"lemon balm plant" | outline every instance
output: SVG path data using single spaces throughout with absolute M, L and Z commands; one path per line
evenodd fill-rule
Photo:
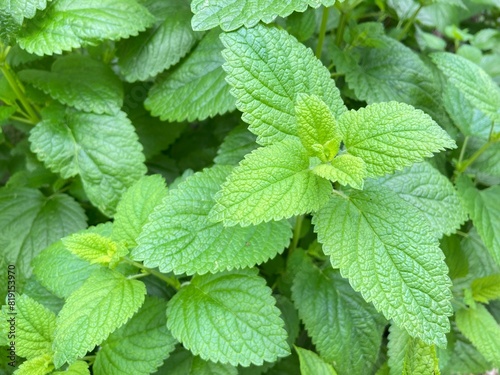
M 362 1 L 308 0 L 250 2 L 243 0 L 106 0 L 77 2 L 69 0 L 0 1 L 0 110 L 1 132 L 0 249 L 2 300 L 0 370 L 8 374 L 270 374 L 470 374 L 500 367 L 500 169 L 500 31 L 500 4 L 491 0 Z

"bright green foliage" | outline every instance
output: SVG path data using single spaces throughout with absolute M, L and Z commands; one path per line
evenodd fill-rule
M 239 125 L 228 134 L 221 145 L 214 160 L 216 164 L 236 165 L 243 159 L 245 155 L 251 152 L 257 147 L 255 135 L 248 131 L 244 125 Z
M 271 295 L 271 291 L 265 284 L 265 280 L 258 276 L 255 269 L 224 272 L 194 277 L 189 285 L 183 287 L 169 302 L 167 312 L 167 326 L 179 341 L 194 354 L 211 361 L 247 366 L 252 363 L 260 365 L 265 361 L 273 362 L 278 358 L 289 354 L 283 322 L 279 316 L 279 311 L 274 305 L 274 299 Z
M 244 227 L 236 226 L 225 229 L 222 223 L 212 223 L 207 216 L 215 204 L 213 197 L 233 168 L 228 166 L 218 166 L 198 173 L 179 184 L 177 188 L 171 191 L 167 197 L 151 216 L 138 239 L 138 247 L 132 251 L 132 257 L 137 260 L 143 260 L 146 267 L 158 267 L 163 272 L 186 273 L 190 275 L 195 273 L 200 274 L 253 266 L 261 263 L 281 253 L 287 245 L 291 236 L 291 229 L 288 221 L 263 223 L 256 226 Z
M 22 71 L 19 75 L 22 80 L 29 83 L 48 94 L 53 98 L 66 105 L 72 106 L 81 111 L 92 112 L 100 114 L 104 113 L 112 115 L 118 112 L 123 103 L 123 90 L 121 81 L 107 65 L 82 55 L 68 55 L 57 59 L 52 66 L 50 71 L 30 69 Z
M 443 347 L 446 343 L 445 333 L 449 330 L 448 316 L 452 314 L 450 284 L 443 255 L 425 219 L 419 211 L 386 189 L 380 188 L 374 188 L 361 192 L 353 192 L 346 196 L 334 195 L 330 200 L 313 218 L 319 242 L 323 244 L 324 253 L 329 255 L 333 266 L 340 269 L 343 276 L 348 278 L 354 289 L 361 292 L 365 300 L 373 303 L 378 310 L 383 312 L 387 319 L 393 319 L 396 324 L 405 329 L 413 337 L 417 337 L 427 344 L 436 344 Z
M 457 326 L 464 335 L 468 338 L 484 357 L 492 363 L 496 367 L 500 366 L 500 327 L 498 323 L 483 305 L 478 304 L 474 307 L 459 310 L 456 314 L 456 320 Z
M 366 165 L 368 176 L 373 177 L 392 173 L 424 158 L 433 156 L 434 152 L 442 151 L 446 148 L 456 148 L 455 142 L 427 114 L 404 103 L 390 102 L 372 104 L 357 111 L 352 110 L 344 114 L 339 118 L 338 123 L 347 151 L 351 154 L 362 158 Z
M 62 239 L 63 244 L 70 252 L 87 261 L 91 264 L 95 263 L 112 267 L 116 265 L 120 258 L 126 255 L 128 251 L 122 244 L 96 233 L 78 233 Z
M 14 374 L 17 375 L 45 375 L 51 373 L 55 367 L 52 363 L 52 356 L 48 354 L 43 355 L 39 356 L 26 361 L 21 364 Z
M 202 120 L 234 109 L 234 99 L 229 93 L 229 87 L 225 80 L 225 75 L 222 68 L 223 60 L 221 53 L 223 47 L 219 40 L 219 30 L 213 30 L 207 34 L 186 58 L 175 69 L 170 72 L 154 86 L 149 93 L 145 104 L 154 116 L 160 116 L 161 120 L 176 121 L 192 121 L 196 119 Z
M 312 170 L 314 174 L 334 182 L 338 181 L 342 185 L 349 185 L 357 189 L 363 189 L 364 180 L 367 176 L 366 166 L 363 159 L 349 154 L 342 154 L 333 159 L 330 163 L 317 165 Z
M 327 363 L 323 360 L 315 353 L 309 350 L 298 347 L 295 347 L 300 360 L 300 367 L 301 375 L 337 375 L 337 373 L 331 365 Z
M 118 64 L 126 80 L 131 82 L 139 80 L 145 80 L 154 76 L 178 62 L 189 51 L 199 38 L 201 34 L 192 30 L 190 24 L 192 14 L 191 14 L 188 2 L 181 0 L 159 1 L 150 0 L 142 2 L 156 18 L 154 26 L 134 37 L 119 44 L 117 54 L 119 59 Z
M 211 361 L 206 361 L 197 356 L 193 356 L 191 352 L 180 347 L 176 351 L 169 356 L 164 365 L 158 372 L 158 375 L 215 375 L 213 374 L 222 375 L 238 375 L 238 370 L 233 366 L 229 364 L 215 363 Z
M 406 331 L 392 324 L 390 328 L 388 350 L 390 371 L 390 375 L 440 375 L 435 345 L 424 344 L 420 339 L 409 336 Z
M 167 302 L 156 298 L 147 297 L 141 309 L 123 326 L 114 332 L 101 344 L 101 348 L 97 355 L 93 370 L 95 375 L 119 375 L 127 373 L 138 375 L 146 375 L 152 373 L 158 367 L 174 348 L 176 342 L 167 329 L 165 311 Z
M 115 40 L 135 35 L 149 26 L 154 22 L 154 17 L 142 6 L 134 0 L 88 0 L 84 2 L 69 0 L 53 0 L 42 18 L 31 21 L 26 21 L 17 41 L 21 47 L 31 53 L 39 55 L 59 53 L 86 45 L 94 45 L 103 40 L 108 39 Z
M 97 270 L 84 282 L 82 286 L 70 295 L 58 316 L 53 347 L 54 353 L 54 364 L 59 367 L 66 362 L 73 363 L 77 358 L 82 357 L 96 345 L 102 342 L 108 335 L 127 321 L 139 308 L 144 303 L 145 285 L 140 281 L 128 279 L 118 272 L 103 268 Z
M 330 108 L 335 118 L 343 113 L 345 108 L 339 93 L 327 69 L 314 56 L 311 51 L 283 30 L 272 27 L 258 25 L 251 29 L 242 28 L 234 32 L 221 35 L 222 42 L 226 48 L 222 53 L 226 61 L 223 67 L 227 74 L 226 80 L 232 86 L 231 93 L 237 98 L 236 107 L 243 113 L 242 119 L 250 125 L 249 130 L 258 136 L 258 143 L 266 145 L 280 141 L 290 136 L 298 136 L 295 112 L 295 103 L 297 94 L 302 93 L 317 95 Z
M 0 5 L 0 25 L 2 25 L 0 32 L 0 42 L 3 41 L 9 42 L 11 38 L 17 34 L 21 28 L 26 17 L 27 19 L 33 18 L 38 10 L 43 10 L 47 5 L 47 0 L 5 0 Z
M 309 158 L 306 151 L 297 139 L 290 139 L 270 146 L 262 147 L 249 154 L 231 174 L 223 185 L 221 190 L 215 195 L 216 204 L 210 213 L 212 220 L 223 221 L 225 225 L 234 225 L 239 224 L 245 226 L 271 220 L 279 220 L 293 216 L 310 212 L 316 210 L 326 202 L 332 190 L 329 182 L 312 173 L 309 169 Z
M 0 188 L 0 254 L 7 264 L 15 264 L 20 274 L 28 277 L 31 273 L 31 260 L 43 249 L 67 234 L 85 228 L 86 224 L 86 218 L 83 210 L 72 197 L 64 194 L 57 194 L 47 198 L 38 190 L 25 188 L 4 188 Z
M 375 310 L 372 306 L 364 301 L 362 297 L 352 289 L 347 280 L 342 278 L 338 272 L 329 267 L 324 269 L 317 268 L 302 252 L 294 254 L 296 261 L 300 262 L 296 271 L 292 289 L 292 297 L 310 337 L 322 358 L 332 363 L 339 374 L 360 374 L 370 372 L 376 361 L 384 327 L 386 322 Z
M 167 191 L 164 179 L 158 175 L 142 177 L 123 194 L 122 198 L 117 207 L 117 211 L 114 217 L 113 230 L 113 237 L 115 240 L 124 241 L 128 247 L 134 247 L 137 239 L 147 221 L 149 216 L 167 195 Z
M 90 374 L 87 363 L 83 361 L 77 361 L 70 365 L 66 371 L 57 371 L 52 374 L 54 375 L 90 375 Z
M 498 299 L 500 298 L 500 274 L 495 274 L 480 278 L 474 280 L 471 285 L 472 291 L 472 296 L 474 300 L 480 302 L 487 303 L 491 300 Z
M 431 55 L 432 60 L 447 77 L 449 83 L 457 88 L 464 96 L 469 101 L 477 108 L 490 116 L 495 121 L 500 121 L 500 89 L 498 86 L 484 70 L 472 62 L 458 55 L 443 52 L 437 53 Z
M 370 182 L 370 185 L 380 186 L 381 184 L 394 192 L 400 197 L 421 211 L 428 220 L 437 237 L 442 237 L 443 234 L 448 235 L 455 232 L 465 220 L 467 215 L 460 201 L 455 189 L 448 179 L 428 163 L 424 162 L 415 164 L 393 174 Z
M 144 174 L 146 168 L 143 164 L 144 158 L 141 152 L 141 146 L 130 122 L 122 111 L 115 115 L 101 115 L 81 112 L 59 106 L 53 106 L 45 110 L 43 114 L 43 121 L 32 129 L 30 138 L 32 150 L 45 165 L 55 172 L 59 172 L 63 178 L 80 175 L 86 193 L 90 200 L 104 213 L 111 216 L 114 212 L 120 196 L 124 191 Z
M 294 0 L 285 2 L 274 0 L 262 0 L 255 2 L 249 2 L 242 0 L 225 0 L 221 1 L 211 0 L 206 1 L 200 0 L 193 0 L 191 3 L 192 12 L 195 14 L 192 20 L 192 26 L 194 30 L 207 30 L 219 26 L 225 31 L 229 31 L 237 29 L 243 25 L 249 28 L 254 26 L 260 21 L 267 23 L 271 22 L 278 16 L 284 17 L 290 15 L 293 11 L 304 12 L 308 6 L 315 7 L 319 7 L 320 5 L 331 6 L 335 3 L 335 0 Z

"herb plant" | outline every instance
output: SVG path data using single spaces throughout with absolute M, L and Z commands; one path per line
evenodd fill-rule
M 2 307 L 0 326 L 0 373 L 21 375 L 276 374 L 479 374 L 500 365 L 500 3 L 495 0 L 265 0 L 257 1 L 235 0 L 1 0 L 0 5 L 0 179 L 0 254 Z

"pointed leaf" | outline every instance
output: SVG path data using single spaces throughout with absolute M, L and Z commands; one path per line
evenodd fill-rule
M 45 375 L 53 372 L 54 366 L 52 362 L 52 356 L 48 354 L 45 354 L 40 356 L 30 359 L 22 363 L 16 371 L 14 375 Z
M 300 367 L 301 375 L 337 375 L 337 373 L 331 365 L 332 364 L 327 363 L 322 359 L 315 353 L 309 350 L 299 347 L 295 347 L 300 361 Z
M 72 253 L 92 264 L 96 263 L 106 266 L 116 264 L 120 258 L 126 255 L 129 251 L 121 244 L 117 243 L 109 238 L 103 236 L 96 233 L 78 233 L 62 239 L 63 245 Z
M 73 364 L 68 367 L 66 371 L 57 371 L 52 374 L 54 375 L 90 375 L 90 372 L 88 366 L 90 365 L 86 362 L 80 360 L 73 363 Z
M 487 303 L 491 300 L 500 299 L 500 274 L 496 274 L 480 278 L 474 280 L 471 285 L 472 291 L 472 295 L 475 300 L 479 302 Z
M 356 189 L 363 189 L 364 181 L 367 176 L 366 166 L 363 159 L 349 154 L 342 154 L 333 159 L 329 164 L 319 164 L 312 169 L 313 173 L 319 176 L 327 179 L 333 182 L 338 182 L 342 185 L 349 185 Z

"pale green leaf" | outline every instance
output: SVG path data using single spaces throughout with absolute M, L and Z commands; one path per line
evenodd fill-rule
M 461 332 L 466 336 L 485 358 L 490 361 L 496 367 L 500 367 L 500 326 L 486 308 L 481 304 L 476 304 L 476 308 L 460 309 L 456 314 L 456 323 Z
M 491 300 L 500 299 L 500 274 L 495 274 L 473 280 L 471 287 L 472 289 L 472 295 L 475 300 L 480 302 L 487 303 Z
M 393 319 L 396 324 L 405 329 L 413 337 L 417 337 L 428 344 L 446 345 L 445 333 L 449 331 L 449 323 L 448 316 L 452 314 L 450 283 L 443 254 L 436 239 L 425 218 L 419 211 L 386 188 L 373 188 L 369 190 L 352 192 L 347 196 L 334 195 L 326 205 L 314 216 L 313 221 L 319 242 L 323 244 L 324 253 L 329 255 L 333 266 L 340 269 L 343 276 L 348 278 L 353 288 L 361 293 L 366 301 L 372 302 L 379 311 L 383 312 L 387 319 Z
M 195 356 L 189 351 L 180 346 L 179 348 L 168 357 L 164 364 L 155 375 L 237 375 L 238 373 L 237 369 L 233 366 L 229 364 L 215 363 L 211 361 L 206 361 L 197 356 Z
M 338 182 L 342 185 L 349 185 L 356 189 L 362 189 L 364 184 L 364 180 L 367 176 L 366 166 L 362 158 L 347 154 L 343 154 L 336 157 L 329 163 L 316 165 L 312 170 L 313 173 L 319 176 L 327 179 L 333 182 Z
M 86 45 L 96 45 L 100 41 L 108 39 L 115 40 L 135 35 L 149 27 L 154 21 L 154 17 L 142 6 L 134 0 L 88 0 L 84 1 L 62 0 L 52 0 L 41 18 L 26 21 L 17 41 L 21 47 L 31 53 L 39 55 L 59 53 Z
M 386 322 L 380 314 L 357 293 L 352 289 L 347 280 L 342 278 L 338 272 L 329 267 L 322 269 L 315 266 L 303 253 L 294 254 L 295 258 L 301 262 L 296 270 L 292 288 L 292 298 L 306 329 L 321 357 L 330 362 L 340 374 L 362 374 L 369 373 L 376 362 Z
M 220 35 L 226 49 L 222 52 L 226 62 L 223 67 L 228 75 L 226 79 L 232 87 L 231 92 L 237 99 L 236 106 L 243 114 L 242 119 L 250 125 L 248 129 L 258 136 L 257 142 L 266 145 L 280 141 L 290 136 L 298 137 L 295 110 L 296 94 L 303 93 L 318 96 L 330 109 L 336 118 L 346 110 L 338 90 L 330 77 L 330 73 L 313 54 L 312 50 L 308 49 L 285 31 L 262 25 L 258 25 L 251 29 L 242 28 L 234 32 Z
M 40 191 L 26 188 L 0 188 L 0 254 L 7 264 L 15 264 L 18 269 L 19 277 L 29 277 L 32 271 L 31 260 L 45 248 L 62 237 L 86 227 L 86 218 L 83 210 L 77 202 L 69 196 L 64 194 L 56 194 L 46 198 Z
M 32 151 L 36 153 L 39 159 L 43 161 L 48 168 L 55 172 L 59 172 L 63 178 L 69 178 L 79 174 L 82 180 L 85 191 L 91 202 L 109 216 L 113 214 L 122 193 L 145 173 L 144 157 L 141 151 L 142 147 L 131 123 L 121 111 L 115 115 L 101 115 L 81 112 L 59 106 L 53 106 L 45 109 L 42 113 L 43 120 L 32 129 L 30 137 Z
M 135 37 L 124 41 L 117 46 L 118 63 L 121 72 L 127 81 L 131 82 L 139 80 L 143 81 L 154 76 L 178 62 L 193 46 L 201 35 L 192 30 L 190 22 L 192 16 L 188 2 L 181 0 L 160 1 L 149 0 L 142 2 L 156 18 L 154 26 Z
M 144 176 L 128 189 L 123 195 L 117 207 L 117 211 L 114 217 L 113 230 L 113 238 L 116 240 L 124 241 L 130 249 L 136 246 L 136 240 L 148 220 L 148 217 L 167 195 L 167 191 L 164 180 L 160 175 Z
M 93 367 L 94 375 L 120 375 L 124 374 L 147 375 L 155 371 L 174 348 L 176 342 L 166 327 L 166 301 L 156 298 L 146 297 L 144 304 L 138 312 L 123 326 L 111 334 L 101 345 Z
M 44 375 L 48 374 L 52 372 L 54 368 L 52 361 L 52 356 L 48 354 L 45 354 L 40 356 L 30 359 L 22 363 L 19 367 L 14 373 L 14 375 Z
M 456 144 L 443 129 L 438 126 L 431 117 L 407 104 L 394 102 L 372 104 L 357 111 L 352 110 L 344 114 L 339 118 L 338 123 L 347 150 L 350 154 L 362 158 L 366 164 L 368 176 L 372 177 L 385 175 L 401 169 L 447 148 L 455 148 Z
M 309 169 L 309 157 L 306 151 L 297 139 L 291 139 L 258 149 L 249 154 L 229 176 L 219 192 L 215 196 L 216 204 L 210 213 L 212 220 L 223 221 L 225 225 L 244 225 L 257 224 L 264 221 L 277 220 L 314 211 L 327 201 L 332 190 L 330 182 L 312 173 Z
M 88 366 L 89 366 L 87 362 L 79 360 L 70 365 L 66 371 L 57 371 L 52 374 L 53 375 L 90 375 L 90 372 Z
M 19 72 L 20 79 L 31 84 L 62 103 L 74 107 L 79 110 L 87 112 L 114 114 L 119 111 L 123 103 L 123 90 L 122 83 L 110 67 L 101 62 L 86 56 L 76 54 L 60 57 L 54 62 L 50 71 L 29 69 Z
M 216 164 L 236 165 L 243 159 L 245 155 L 257 148 L 256 140 L 256 136 L 249 131 L 245 125 L 239 125 L 228 133 L 220 147 L 214 160 Z
M 299 347 L 295 347 L 300 361 L 300 367 L 301 375 L 337 375 L 337 373 L 331 365 L 322 359 L 315 353 L 309 350 Z
M 213 30 L 206 35 L 186 58 L 169 72 L 152 87 L 145 102 L 146 108 L 151 111 L 153 116 L 160 116 L 161 120 L 176 121 L 192 121 L 196 119 L 201 120 L 234 110 L 234 99 L 229 92 L 229 86 L 225 80 L 225 74 L 222 68 L 223 60 L 221 53 L 223 47 L 218 38 L 220 30 Z
M 167 316 L 167 326 L 178 340 L 195 355 L 199 355 L 204 359 L 224 363 L 247 366 L 253 363 L 259 365 L 266 361 L 272 362 L 289 354 L 289 349 L 279 310 L 275 306 L 275 301 L 271 294 L 271 290 L 265 284 L 265 280 L 259 277 L 255 268 L 193 277 L 189 285 L 184 286 L 168 303 Z
M 54 363 L 58 368 L 66 362 L 70 364 L 74 362 L 103 341 L 112 332 L 123 324 L 137 311 L 144 301 L 146 290 L 145 285 L 141 281 L 125 278 L 121 273 L 106 268 L 102 268 L 97 270 L 84 282 L 82 286 L 70 295 L 58 316 L 53 347 L 54 353 Z
M 267 23 L 272 22 L 277 16 L 284 17 L 289 15 L 293 12 L 304 12 L 308 6 L 316 8 L 321 5 L 328 6 L 332 6 L 336 0 L 293 0 L 289 1 L 267 0 L 260 0 L 256 2 L 250 2 L 243 0 L 192 0 L 191 7 L 194 16 L 191 23 L 194 30 L 207 30 L 219 26 L 225 31 L 229 31 L 234 30 L 244 25 L 249 28 L 254 26 L 260 21 Z
M 287 221 L 262 223 L 257 226 L 243 227 L 237 226 L 225 228 L 222 223 L 213 223 L 207 217 L 215 203 L 212 197 L 219 191 L 220 187 L 233 168 L 229 166 L 216 166 L 198 173 L 179 184 L 177 188 L 170 191 L 167 197 L 151 215 L 141 234 L 137 240 L 138 246 L 132 252 L 133 259 L 143 261 L 144 265 L 151 268 L 158 267 L 163 272 L 186 273 L 190 275 L 195 273 L 200 274 L 253 266 L 264 262 L 282 252 L 288 244 L 292 234 L 290 225 Z
M 500 88 L 484 70 L 477 65 L 463 57 L 455 54 L 445 52 L 441 52 L 430 55 L 433 61 L 447 78 L 449 83 L 457 88 L 464 96 L 469 101 L 477 108 L 490 116 L 495 121 L 500 120 Z
M 369 185 L 385 186 L 394 192 L 403 199 L 418 209 L 428 220 L 437 237 L 440 238 L 443 234 L 448 235 L 455 232 L 467 218 L 467 214 L 461 203 L 454 187 L 447 177 L 443 175 L 436 169 L 426 162 L 415 164 L 391 175 L 375 180 L 370 181 Z
M 77 233 L 62 239 L 63 244 L 70 252 L 87 261 L 91 264 L 97 263 L 106 266 L 116 264 L 122 256 L 127 255 L 128 251 L 122 244 L 116 242 L 111 239 L 96 233 Z

